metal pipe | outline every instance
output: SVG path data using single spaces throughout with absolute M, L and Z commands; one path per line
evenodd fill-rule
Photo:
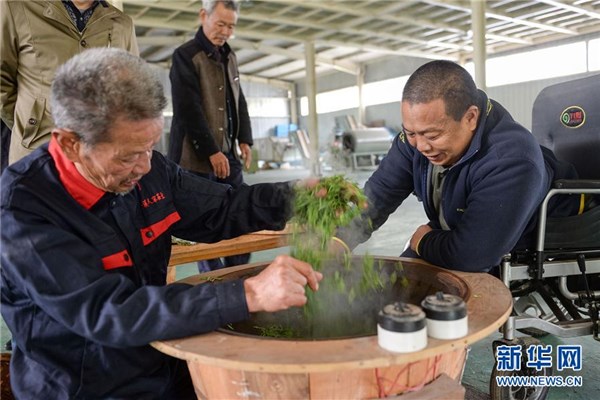
M 298 126 L 299 123 L 298 118 L 298 106 L 297 108 L 298 100 L 297 96 L 296 85 L 292 84 L 289 89 L 288 94 L 289 92 L 290 104 L 290 122 L 295 125 Z
M 357 84 L 359 95 L 358 93 L 359 105 L 358 109 L 359 117 L 359 122 L 360 126 L 364 126 L 366 121 L 365 112 L 365 108 L 363 100 L 363 93 L 365 74 L 365 68 L 366 67 L 362 66 L 359 68 L 359 72 L 357 76 Z
M 579 299 L 579 295 L 577 293 L 569 291 L 567 284 L 567 278 L 568 277 L 564 276 L 559 278 L 559 290 L 561 294 L 565 297 L 570 300 L 575 300 Z M 600 297 L 600 291 L 595 290 L 591 292 L 594 297 Z
M 485 91 L 486 87 L 486 34 L 485 30 L 486 20 L 485 12 L 486 4 L 486 0 L 471 0 L 471 9 L 472 13 L 471 22 L 473 49 L 473 59 L 475 70 L 475 81 L 478 88 Z
M 316 87 L 315 52 L 314 41 L 307 41 L 303 44 L 305 45 L 306 69 L 306 78 L 308 106 L 308 135 L 310 139 L 310 150 L 311 155 L 310 160 L 311 172 L 313 176 L 321 176 L 319 157 L 319 143 L 318 120 L 316 102 L 316 95 L 317 91 Z

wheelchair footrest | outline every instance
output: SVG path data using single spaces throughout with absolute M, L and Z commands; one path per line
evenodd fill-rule
M 565 321 L 558 323 L 549 322 L 535 317 L 515 316 L 511 316 L 514 320 L 514 329 L 533 328 L 561 337 L 574 337 L 591 335 L 593 331 L 593 322 L 589 319 L 569 321 Z

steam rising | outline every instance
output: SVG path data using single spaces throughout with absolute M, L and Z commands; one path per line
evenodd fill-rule
M 257 313 L 248 321 L 232 326 L 234 331 L 253 335 L 299 339 L 325 339 L 372 335 L 376 333 L 377 315 L 380 309 L 387 303 L 399 300 L 408 301 L 411 293 L 407 288 L 407 279 L 400 261 L 369 260 L 370 266 L 365 266 L 365 258 L 353 257 L 347 264 L 342 260 L 330 259 L 324 261 L 322 271 L 324 277 L 317 292 L 308 291 L 309 301 L 304 308 L 294 308 L 274 313 Z M 374 272 L 363 273 L 368 269 Z M 380 283 L 373 286 L 375 280 Z

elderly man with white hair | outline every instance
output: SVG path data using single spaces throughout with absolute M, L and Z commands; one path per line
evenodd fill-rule
M 190 174 L 152 149 L 163 132 L 163 112 L 166 102 L 160 81 L 145 62 L 121 49 L 90 49 L 67 62 L 57 72 L 51 94 L 53 118 L 56 124 L 50 142 L 11 166 L 1 176 L 1 244 L 2 314 L 15 340 L 11 362 L 11 387 L 18 399 L 189 399 L 196 398 L 185 363 L 154 350 L 148 343 L 212 331 L 221 326 L 248 318 L 250 312 L 279 310 L 306 304 L 305 285 L 316 291 L 322 275 L 303 262 L 287 256 L 279 256 L 258 275 L 241 280 L 193 285 L 178 283 L 165 286 L 172 234 L 187 240 L 210 243 L 261 229 L 282 229 L 290 215 L 295 183 L 257 184 L 236 189 Z

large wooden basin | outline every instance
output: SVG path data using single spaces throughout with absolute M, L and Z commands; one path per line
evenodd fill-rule
M 488 274 L 451 272 L 414 259 L 377 257 L 387 263 L 400 261 L 409 281 L 405 291 L 411 293 L 406 299 L 416 303 L 426 295 L 442 290 L 461 296 L 467 304 L 469 324 L 467 336 L 454 340 L 440 340 L 429 338 L 427 347 L 419 352 L 401 354 L 389 352 L 379 347 L 376 334 L 315 340 L 266 338 L 248 333 L 230 333 L 226 329 L 206 334 L 174 340 L 154 342 L 152 346 L 165 353 L 187 361 L 199 399 L 358 399 L 381 398 L 419 389 L 443 373 L 460 382 L 465 362 L 468 345 L 486 337 L 500 327 L 510 314 L 512 303 L 510 292 L 501 281 Z M 211 277 L 234 279 L 259 272 L 268 263 L 256 263 L 216 271 L 184 279 L 186 283 L 201 284 Z

